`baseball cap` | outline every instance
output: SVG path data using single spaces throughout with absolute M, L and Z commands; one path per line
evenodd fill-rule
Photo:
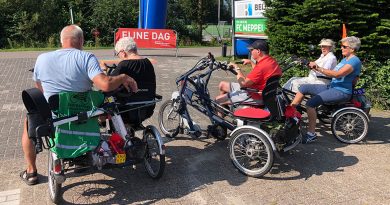
M 250 45 L 246 48 L 251 49 L 258 49 L 265 52 L 268 52 L 269 48 L 267 42 L 264 40 L 257 40 L 255 41 Z

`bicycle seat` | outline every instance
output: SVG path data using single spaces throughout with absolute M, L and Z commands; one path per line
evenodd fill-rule
M 257 119 L 261 120 L 266 119 L 268 119 L 271 115 L 272 114 L 268 111 L 262 109 L 250 107 L 246 108 L 245 108 L 237 110 L 234 112 L 234 116 L 242 118 Z
M 234 114 L 236 117 L 253 119 L 264 120 L 277 119 L 277 120 L 281 119 L 280 107 L 280 103 L 276 96 L 280 78 L 279 76 L 274 76 L 269 79 L 268 80 L 266 86 L 263 90 L 262 93 L 263 97 L 264 105 L 269 110 L 266 110 L 258 108 L 251 107 L 235 110 Z

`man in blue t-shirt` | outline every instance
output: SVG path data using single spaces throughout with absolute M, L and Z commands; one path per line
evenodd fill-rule
M 83 92 L 91 90 L 93 84 L 102 91 L 111 91 L 122 85 L 128 90 L 137 91 L 137 85 L 134 79 L 124 74 L 116 76 L 108 76 L 104 74 L 99 65 L 97 58 L 91 53 L 82 51 L 84 41 L 82 29 L 76 25 L 70 25 L 63 28 L 61 32 L 61 39 L 62 49 L 42 54 L 38 57 L 34 69 L 33 79 L 35 82 L 35 86 L 43 92 L 46 99 L 48 100 L 50 96 L 57 94 L 64 91 Z M 31 185 L 38 183 L 36 163 L 36 154 L 32 142 L 28 137 L 27 129 L 25 120 L 22 138 L 22 145 L 25 159 L 28 167 L 20 173 L 20 177 L 26 184 Z

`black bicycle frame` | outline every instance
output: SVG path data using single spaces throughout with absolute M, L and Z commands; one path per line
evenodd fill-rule
M 196 66 L 186 73 L 181 76 L 175 83 L 179 86 L 181 83 L 181 89 L 179 90 L 180 102 L 178 113 L 184 118 L 188 121 L 188 124 L 191 131 L 195 131 L 187 106 L 187 104 L 194 108 L 200 112 L 208 116 L 209 120 L 214 124 L 217 123 L 224 127 L 228 128 L 229 130 L 233 130 L 237 127 L 229 122 L 228 122 L 213 112 L 213 105 L 225 110 L 228 111 L 217 103 L 211 99 L 208 90 L 208 84 L 212 73 L 219 68 L 214 68 L 214 61 L 212 61 L 207 72 L 196 76 L 196 82 L 189 77 L 191 75 L 197 71 L 203 70 L 204 68 Z M 200 100 L 200 103 L 194 104 L 194 100 L 192 100 L 192 95 L 197 94 L 198 96 L 197 100 Z M 189 83 L 196 89 L 194 91 L 186 85 Z M 187 92 L 192 92 L 191 96 L 187 96 Z M 190 99 L 181 99 L 187 97 Z M 204 78 L 205 82 L 202 82 Z

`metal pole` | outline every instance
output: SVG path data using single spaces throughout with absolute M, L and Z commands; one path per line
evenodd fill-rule
M 231 13 L 232 17 L 232 49 L 233 55 L 232 53 L 233 59 L 234 61 L 235 59 L 235 13 L 234 15 L 235 11 L 234 0 L 231 0 L 232 14 Z
M 70 7 L 71 23 L 72 24 L 74 24 L 73 14 L 72 7 Z
M 139 29 L 143 28 L 143 5 L 140 5 L 144 3 L 143 2 L 142 0 L 139 0 L 139 17 L 138 24 L 138 28 L 141 28 Z
M 218 0 L 218 25 L 220 21 L 220 1 L 222 0 Z

